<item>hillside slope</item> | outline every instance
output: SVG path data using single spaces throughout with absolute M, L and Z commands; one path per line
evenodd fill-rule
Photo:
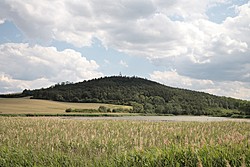
M 52 86 L 50 88 L 34 90 L 24 90 L 21 96 L 32 96 L 37 99 L 45 99 L 58 101 L 75 102 L 87 102 L 120 104 L 131 105 L 133 106 L 135 112 L 170 114 L 180 115 L 181 114 L 204 115 L 216 115 L 220 116 L 222 115 L 229 116 L 236 113 L 239 114 L 250 114 L 250 102 L 236 99 L 216 96 L 206 93 L 187 90 L 169 87 L 149 80 L 136 77 L 131 77 L 113 76 L 111 77 L 107 77 L 85 81 L 73 84 L 74 83 L 63 83 Z
M 62 102 L 47 100 L 34 99 L 24 98 L 0 98 L 0 115 L 3 114 L 18 114 L 16 115 L 23 114 L 42 114 L 40 115 L 47 114 L 65 114 L 65 109 L 70 108 L 75 109 L 98 110 L 99 106 L 104 106 L 111 109 L 111 110 L 119 108 L 130 109 L 130 107 L 128 106 L 115 105 L 111 104 L 95 103 L 74 103 Z M 76 113 L 72 112 L 74 113 L 67 113 L 68 115 L 71 114 L 78 114 L 80 115 L 82 113 Z

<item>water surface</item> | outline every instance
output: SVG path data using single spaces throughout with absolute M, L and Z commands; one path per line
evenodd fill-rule
M 227 121 L 250 122 L 250 119 L 239 119 L 222 117 L 218 117 L 200 116 L 125 116 L 121 117 L 64 117 L 64 118 L 68 119 L 87 120 L 124 120 L 143 121 L 159 121 L 178 122 L 188 122 L 192 121 L 201 122 L 210 122 Z

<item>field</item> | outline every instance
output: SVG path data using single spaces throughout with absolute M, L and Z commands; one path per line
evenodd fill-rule
M 66 114 L 65 111 L 67 108 L 86 109 L 98 109 L 100 105 L 101 106 L 105 106 L 112 109 L 117 108 L 130 108 L 130 106 L 124 106 L 108 104 L 92 103 L 74 103 L 58 102 L 46 100 L 41 100 L 25 98 L 0 98 L 0 114 Z
M 43 118 L 35 117 L 31 118 L 21 117 L 0 117 L 0 167 L 11 166 L 174 166 L 211 166 L 241 166 L 243 167 L 250 166 L 250 123 L 244 122 L 168 122 L 134 121 L 118 120 L 68 120 L 56 118 Z

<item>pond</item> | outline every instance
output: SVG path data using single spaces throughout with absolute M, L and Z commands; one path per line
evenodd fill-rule
M 121 117 L 65 117 L 62 119 L 67 119 L 86 120 L 124 120 L 143 121 L 158 121 L 177 122 L 188 122 L 192 121 L 201 122 L 209 122 L 228 121 L 237 121 L 246 122 L 250 122 L 250 119 L 239 119 L 222 117 L 218 117 L 200 116 L 125 116 Z

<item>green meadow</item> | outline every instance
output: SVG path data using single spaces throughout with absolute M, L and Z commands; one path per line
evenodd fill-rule
M 23 117 L 0 117 L 0 167 L 17 166 L 142 166 L 200 166 L 207 166 L 211 167 L 218 166 L 240 166 L 245 167 L 250 166 L 250 124 L 246 122 L 207 122 L 203 123 L 195 122 L 161 122 L 139 121 L 105 120 L 67 120 L 53 117 L 45 118 L 35 117 L 31 118 Z

